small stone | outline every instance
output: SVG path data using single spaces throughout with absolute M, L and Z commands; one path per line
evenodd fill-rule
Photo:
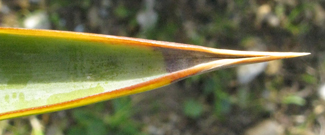
M 267 62 L 263 62 L 263 63 L 252 64 L 240 66 L 237 70 L 237 79 L 240 84 L 247 84 L 249 83 L 265 70 L 267 66 Z
M 324 100 L 325 100 L 325 84 L 322 84 L 322 85 L 318 90 L 319 97 Z
M 284 130 L 283 126 L 279 124 L 279 123 L 274 120 L 265 120 L 259 123 L 255 126 L 249 129 L 245 132 L 245 135 L 282 135 L 284 134 Z
M 36 12 L 31 14 L 27 17 L 24 19 L 23 24 L 25 28 L 34 29 L 50 29 L 50 23 L 49 18 L 47 14 L 48 13 L 46 13 L 42 11 L 38 11 L 40 12 Z
M 145 31 L 155 26 L 156 23 L 158 19 L 158 15 L 154 9 L 154 6 L 155 0 L 146 0 L 145 2 L 146 6 L 145 10 L 141 11 L 137 14 L 137 21 L 141 27 L 142 30 Z

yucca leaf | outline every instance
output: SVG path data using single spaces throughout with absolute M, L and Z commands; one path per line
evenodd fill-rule
M 163 86 L 173 82 L 196 74 L 240 64 L 252 63 L 307 55 L 309 53 L 290 53 L 237 51 L 218 49 L 182 44 L 149 40 L 103 35 L 80 33 L 57 31 L 4 28 L 0 28 L 0 120 L 5 119 L 22 116 L 56 111 L 81 106 L 122 96 L 142 92 Z

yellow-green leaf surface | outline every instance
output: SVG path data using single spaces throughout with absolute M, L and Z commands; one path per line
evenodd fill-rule
M 284 53 L 252 52 L 236 51 L 217 49 L 174 43 L 140 39 L 102 35 L 56 31 L 19 29 L 9 28 L 0 28 L 0 120 L 10 118 L 22 116 L 49 112 L 76 107 L 109 99 L 121 96 L 132 94 L 149 90 L 166 85 L 177 80 L 196 74 L 215 69 L 241 64 L 251 63 L 306 55 L 308 53 Z

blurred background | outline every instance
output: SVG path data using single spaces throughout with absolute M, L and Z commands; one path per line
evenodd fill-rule
M 169 41 L 199 45 L 217 48 L 245 50 L 312 52 L 311 56 L 269 62 L 216 71 L 206 74 L 195 76 L 156 90 L 73 109 L 52 113 L 0 121 L 0 135 L 18 135 L 23 134 L 44 135 L 78 135 L 82 134 L 95 135 L 128 135 L 132 134 L 151 135 L 235 135 L 239 134 L 252 135 L 312 135 L 325 134 L 325 37 L 325 1 L 317 0 L 0 0 L 0 27 L 17 27 L 41 29 L 49 29 L 96 33 Z

